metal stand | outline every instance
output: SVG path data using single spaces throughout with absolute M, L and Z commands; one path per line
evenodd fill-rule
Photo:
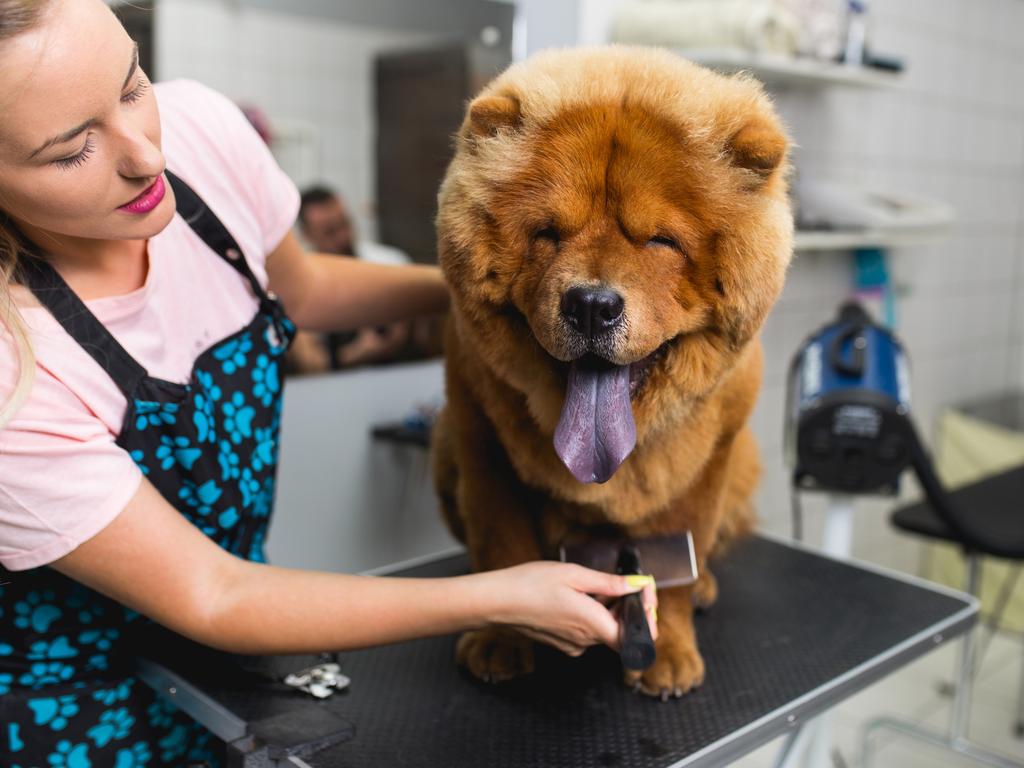
M 903 735 L 964 756 L 981 764 L 998 768 L 1024 768 L 1024 763 L 988 750 L 970 741 L 967 734 L 974 675 L 974 646 L 975 634 L 972 628 L 965 634 L 961 642 L 958 660 L 957 678 L 949 730 L 947 735 L 938 734 L 910 723 L 893 718 L 880 718 L 872 721 L 865 727 L 862 739 L 862 768 L 869 768 L 874 755 L 871 737 L 874 732 L 881 730 L 890 730 Z M 980 559 L 971 553 L 967 558 L 967 578 L 966 591 L 977 597 L 979 590 Z
M 1017 737 L 1024 738 L 1024 662 L 1022 662 L 1021 670 L 1020 691 L 1018 695 L 1018 703 L 1017 720 L 1015 726 L 1015 733 Z
M 794 768 L 803 765 L 813 768 L 823 768 L 830 764 L 831 730 L 831 715 L 826 713 L 804 725 L 786 739 L 776 759 L 775 768 Z M 825 553 L 839 559 L 848 559 L 852 551 L 854 505 L 852 496 L 843 494 L 828 494 L 828 499 L 822 549 Z M 793 493 L 799 492 L 794 488 Z

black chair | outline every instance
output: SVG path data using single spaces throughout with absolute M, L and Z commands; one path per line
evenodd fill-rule
M 914 463 L 928 500 L 898 509 L 892 514 L 891 521 L 896 528 L 917 535 L 958 544 L 963 549 L 967 566 L 966 591 L 977 597 L 979 593 L 980 556 L 990 556 L 1024 564 L 1024 466 L 985 478 L 949 493 L 944 491 L 928 465 L 922 472 L 921 462 Z M 863 743 L 863 766 L 868 767 L 871 755 L 870 733 L 876 729 L 885 728 L 949 749 L 982 763 L 1000 768 L 1017 768 L 1024 763 L 999 755 L 970 742 L 967 737 L 974 659 L 972 633 L 968 633 L 962 643 L 949 734 L 943 736 L 891 718 L 880 719 L 871 723 L 865 731 Z M 1024 671 L 1023 669 L 1015 730 L 1018 736 L 1024 736 Z

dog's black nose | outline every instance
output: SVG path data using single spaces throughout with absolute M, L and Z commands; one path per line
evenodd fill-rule
M 588 338 L 592 338 L 617 326 L 623 320 L 624 300 L 616 291 L 600 287 L 574 287 L 564 293 L 561 300 L 561 312 L 570 325 Z

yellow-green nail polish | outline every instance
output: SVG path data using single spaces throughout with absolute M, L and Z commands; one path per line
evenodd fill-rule
M 624 576 L 628 586 L 632 588 L 642 588 L 654 583 L 654 579 L 651 575 L 641 574 L 632 574 Z

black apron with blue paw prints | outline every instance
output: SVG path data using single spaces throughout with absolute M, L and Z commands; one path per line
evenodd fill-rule
M 179 179 L 167 173 L 177 199 L 177 211 L 208 246 L 238 271 L 259 300 L 259 309 L 249 325 L 205 350 L 196 360 L 189 382 L 183 385 L 153 378 L 126 352 L 47 263 L 31 258 L 26 280 L 33 292 L 68 332 L 112 377 L 129 402 L 118 442 L 162 495 L 196 526 L 223 548 L 247 560 L 264 561 L 263 546 L 274 495 L 284 353 L 295 331 L 274 297 L 265 292 L 248 266 L 237 243 L 201 199 Z M 132 625 L 140 616 L 46 567 L 0 575 L 0 765 L 9 768 L 134 768 L 149 766 L 219 765 L 224 747 L 207 731 L 148 689 L 133 673 Z

